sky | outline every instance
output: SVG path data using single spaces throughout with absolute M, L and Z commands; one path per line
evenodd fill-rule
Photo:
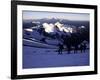
M 23 20 L 25 20 L 34 19 L 32 20 L 36 19 L 49 18 L 49 19 L 52 18 L 56 18 L 65 19 L 72 20 L 85 21 L 89 21 L 90 18 L 88 17 L 90 17 L 88 13 L 74 13 L 60 12 L 52 12 L 38 11 L 23 11 L 22 15 L 23 13 Z

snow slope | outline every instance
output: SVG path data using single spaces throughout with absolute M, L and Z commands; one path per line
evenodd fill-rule
M 42 48 L 56 48 L 57 50 L 57 46 L 52 45 L 48 45 L 48 44 L 37 41 L 33 40 L 23 39 L 23 43 L 25 43 L 22 45 L 27 46 L 35 47 Z
M 89 65 L 89 50 L 88 50 L 84 53 L 80 53 L 80 51 L 77 52 L 79 53 L 73 53 L 73 51 L 71 51 L 71 54 L 67 54 L 67 51 L 63 51 L 63 54 L 59 55 L 57 51 L 57 49 L 52 49 L 38 48 L 33 47 L 23 46 L 23 68 L 38 68 L 53 67 L 57 67 L 72 66 L 84 66 Z

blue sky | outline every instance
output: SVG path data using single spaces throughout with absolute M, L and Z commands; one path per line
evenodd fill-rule
M 60 12 L 55 13 L 57 12 L 50 12 L 36 11 L 23 11 L 23 18 L 24 20 L 35 19 L 48 18 L 56 18 L 65 19 L 72 20 L 85 21 L 89 21 L 90 17 L 88 13 L 74 13 Z

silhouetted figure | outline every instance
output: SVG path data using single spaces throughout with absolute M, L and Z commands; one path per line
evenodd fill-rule
M 87 47 L 85 42 L 83 45 L 83 52 L 85 52 Z
M 63 37 L 63 43 L 67 48 L 67 53 L 70 54 L 71 48 L 71 37 L 70 37 L 66 35 L 67 36 Z
M 75 45 L 74 48 L 74 53 L 77 53 L 78 47 L 78 45 Z
M 64 49 L 63 44 L 59 43 L 58 46 L 59 47 L 58 50 L 58 54 L 62 54 L 62 50 Z
M 82 54 L 83 51 L 83 44 L 80 44 L 80 50 Z
M 67 45 L 67 48 L 68 52 L 66 53 L 70 54 L 71 49 L 71 45 Z

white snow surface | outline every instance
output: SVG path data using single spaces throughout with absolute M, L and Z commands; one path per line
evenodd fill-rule
M 58 53 L 57 49 L 53 49 L 39 48 L 24 46 L 23 49 L 23 68 L 38 68 L 53 67 L 63 67 L 72 66 L 70 67 L 75 66 L 85 66 L 89 65 L 89 50 L 85 50 L 87 51 L 84 53 L 80 53 L 80 51 L 79 51 L 76 53 L 75 54 L 72 50 L 70 54 L 69 55 L 67 51 L 63 51 L 62 54 L 58 54 Z

